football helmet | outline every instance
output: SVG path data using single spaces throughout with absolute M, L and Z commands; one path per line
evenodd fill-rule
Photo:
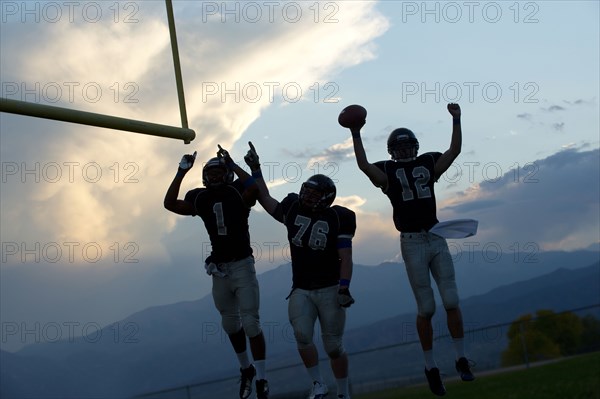
M 204 166 L 202 172 L 202 180 L 205 187 L 214 187 L 225 184 L 229 184 L 233 182 L 234 178 L 234 173 L 226 166 L 225 161 L 221 158 L 215 157 L 210 159 Z M 213 175 L 210 171 L 214 169 L 220 169 L 224 172 L 221 175 L 217 174 Z
M 410 130 L 406 128 L 398 128 L 391 132 L 388 138 L 387 144 L 388 152 L 394 161 L 408 162 L 416 159 L 419 147 L 419 143 L 414 133 Z
M 319 211 L 328 208 L 333 202 L 336 196 L 336 187 L 332 180 L 327 176 L 320 174 L 315 174 L 303 183 L 300 190 L 299 197 L 300 205 L 303 207 L 308 208 L 314 211 Z

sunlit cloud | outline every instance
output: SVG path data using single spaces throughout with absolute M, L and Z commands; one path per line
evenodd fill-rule
M 354 212 L 359 213 L 360 211 L 360 207 L 366 203 L 366 199 L 361 197 L 357 195 L 347 196 L 343 197 L 337 196 L 334 203 L 336 205 L 338 205 L 352 209 Z
M 182 154 L 196 150 L 200 161 L 215 156 L 218 144 L 229 149 L 266 108 L 301 101 L 315 82 L 324 82 L 343 69 L 372 59 L 377 55 L 371 41 L 386 31 L 388 23 L 371 2 L 339 2 L 339 18 L 335 24 L 315 23 L 309 17 L 294 23 L 271 23 L 267 20 L 252 24 L 209 23 L 201 13 L 201 2 L 175 4 L 189 126 L 197 132 L 197 140 L 185 148 L 174 142 L 141 135 L 60 123 L 52 125 L 55 132 L 60 129 L 59 136 L 40 133 L 35 142 L 46 151 L 29 154 L 25 162 L 46 164 L 56 161 L 81 168 L 91 163 L 98 166 L 87 171 L 102 170 L 103 178 L 93 183 L 71 183 L 66 178 L 48 185 L 46 181 L 24 189 L 24 199 L 11 196 L 9 186 L 3 187 L 3 203 L 10 204 L 11 212 L 7 217 L 3 212 L 3 222 L 29 219 L 28 225 L 17 230 L 24 236 L 9 239 L 37 240 L 40 236 L 50 240 L 95 240 L 107 245 L 112 241 L 139 242 L 154 256 L 163 257 L 166 249 L 159 243 L 163 235 L 174 230 L 180 218 L 163 209 L 162 200 Z M 178 126 L 180 122 L 167 22 L 162 4 L 147 2 L 140 5 L 139 22 L 131 24 L 104 23 L 94 24 L 39 24 L 33 27 L 38 34 L 26 36 L 24 50 L 12 54 L 10 63 L 3 59 L 3 75 L 25 82 L 73 82 L 76 88 L 88 84 L 91 88 L 102 87 L 102 96 L 96 101 L 86 98 L 67 99 L 54 105 Z M 201 165 L 198 161 L 181 186 L 180 197 L 200 182 Z M 9 131 L 3 131 L 3 147 L 22 140 Z M 274 188 L 286 183 L 285 178 L 267 182 Z M 129 185 L 124 182 L 128 175 L 137 180 Z M 124 103 L 124 97 L 132 94 L 135 101 Z M 2 43 L 12 48 L 18 48 L 5 38 Z M 253 35 L 242 34 L 250 28 Z M 331 148 L 332 154 L 343 149 Z M 18 41 L 16 34 L 11 40 Z
M 312 165 L 316 163 L 325 165 L 330 162 L 341 162 L 345 161 L 350 158 L 354 158 L 353 142 L 352 138 L 348 138 L 343 142 L 334 144 L 327 148 L 322 152 L 311 157 L 308 162 L 308 165 Z

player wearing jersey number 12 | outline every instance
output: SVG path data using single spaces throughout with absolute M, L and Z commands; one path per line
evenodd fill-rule
M 350 128 L 358 167 L 378 187 L 389 197 L 393 210 L 393 220 L 396 228 L 400 233 L 401 250 L 407 273 L 417 304 L 417 316 L 416 325 L 425 360 L 425 372 L 431 391 L 437 395 L 444 395 L 446 391 L 433 355 L 433 331 L 431 319 L 435 311 L 435 304 L 430 275 L 435 279 L 447 316 L 447 325 L 453 340 L 456 352 L 456 368 L 463 381 L 472 381 L 474 377 L 470 369 L 469 362 L 465 356 L 463 323 L 455 279 L 454 264 L 444 237 L 428 232 L 437 222 L 434 184 L 449 167 L 461 152 L 462 141 L 461 110 L 459 104 L 451 103 L 446 107 L 453 119 L 450 147 L 444 153 L 430 152 L 418 156 L 419 142 L 411 130 L 404 128 L 394 129 L 389 136 L 387 145 L 391 160 L 381 161 L 372 164 L 368 162 L 360 133 L 363 124 Z

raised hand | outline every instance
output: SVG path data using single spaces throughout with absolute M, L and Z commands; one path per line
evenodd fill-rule
M 186 173 L 191 169 L 193 165 L 196 158 L 197 152 L 198 151 L 194 151 L 194 153 L 190 155 L 190 154 L 183 155 L 183 156 L 179 164 L 179 172 Z
M 455 103 L 449 103 L 447 106 L 447 108 L 449 112 L 453 117 L 454 118 L 460 118 L 461 114 L 461 110 L 459 104 Z
M 258 170 L 260 167 L 259 157 L 251 141 L 248 142 L 250 148 L 247 153 L 244 157 L 245 163 L 249 166 L 252 171 Z
M 218 144 L 219 151 L 218 149 L 217 153 L 217 157 L 223 159 L 226 165 L 229 165 L 234 162 L 233 161 L 228 151 L 224 149 Z

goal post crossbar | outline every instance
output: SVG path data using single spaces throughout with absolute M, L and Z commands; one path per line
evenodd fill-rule
M 189 144 L 195 138 L 195 134 L 194 130 L 188 128 L 171 126 L 95 113 L 42 104 L 33 103 L 10 99 L 0 98 L 0 112 L 4 112 L 54 120 L 125 131 L 163 137 L 183 140 L 185 144 Z

